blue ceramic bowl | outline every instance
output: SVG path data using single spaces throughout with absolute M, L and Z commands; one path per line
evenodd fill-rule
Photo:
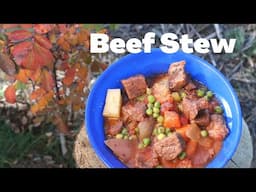
M 222 168 L 232 157 L 239 143 L 242 129 L 242 116 L 239 101 L 234 90 L 227 79 L 214 67 L 204 60 L 203 60 L 196 56 L 179 51 L 173 54 L 167 54 L 158 49 L 153 49 L 151 53 L 142 53 L 128 55 L 122 58 L 112 65 L 105 71 L 101 75 L 97 80 L 90 93 L 87 102 L 85 117 L 86 127 L 90 143 L 98 156 L 105 164 L 107 166 L 111 168 L 124 168 L 126 167 L 112 152 L 104 143 L 105 138 L 104 131 L 104 121 L 102 115 L 107 89 L 114 88 L 122 88 L 120 80 L 130 77 L 137 74 L 143 74 L 146 76 L 150 76 L 161 73 L 166 73 L 170 63 L 185 60 L 186 64 L 185 70 L 195 79 L 201 82 L 215 93 L 223 108 L 226 122 L 230 132 L 225 140 L 222 148 L 218 155 L 207 165 L 207 168 Z

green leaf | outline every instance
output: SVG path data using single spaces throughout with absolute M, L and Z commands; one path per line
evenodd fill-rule
M 245 32 L 243 28 L 239 27 L 235 28 L 229 30 L 224 34 L 225 38 L 229 39 L 234 38 L 236 39 L 236 43 L 235 47 L 234 52 L 238 52 L 243 48 L 245 41 Z
M 109 27 L 109 29 L 113 31 L 117 29 L 118 29 L 119 25 L 120 24 L 110 24 Z
M 0 33 L 0 40 L 6 41 L 7 39 L 6 35 L 2 33 Z
M 21 90 L 27 89 L 26 88 L 26 84 L 25 84 L 20 81 L 18 81 L 16 85 L 16 89 Z
M 104 28 L 104 25 L 102 24 L 83 24 L 83 27 L 89 30 L 93 30 L 98 31 Z

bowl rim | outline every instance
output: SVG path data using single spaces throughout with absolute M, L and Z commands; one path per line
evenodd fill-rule
M 92 129 L 88 128 L 92 126 L 90 119 L 88 119 L 86 114 L 88 114 L 92 104 L 93 103 L 89 101 L 93 99 L 92 95 L 96 95 L 95 94 L 96 89 L 94 88 L 99 86 L 99 85 L 104 79 L 108 74 L 114 70 L 116 65 L 119 65 L 120 61 L 122 64 L 126 60 L 137 55 L 142 54 L 149 54 L 160 51 L 162 52 L 160 48 L 153 48 L 151 52 L 151 53 L 146 53 L 142 51 L 142 52 L 135 54 L 128 54 L 120 58 L 116 61 L 111 64 L 97 79 L 92 87 L 86 102 L 85 119 L 85 128 L 87 132 L 89 141 L 98 158 L 109 168 L 115 168 L 115 167 L 112 162 L 108 160 L 102 151 L 101 151 L 97 145 L 97 143 L 93 138 Z M 227 78 L 216 68 L 207 61 L 200 58 L 200 57 L 193 54 L 186 53 L 180 50 L 177 52 L 187 55 L 193 59 L 198 61 L 201 63 L 210 70 L 219 76 L 220 80 L 221 79 L 228 89 L 227 90 L 231 95 L 234 102 L 235 111 L 237 112 L 239 119 L 237 123 L 238 130 L 236 131 L 235 138 L 236 138 L 238 142 L 236 142 L 231 153 L 231 154 L 230 158 L 233 156 L 240 142 L 242 129 L 242 114 L 239 100 L 232 86 Z M 228 159 L 226 157 L 225 161 L 219 162 L 219 168 L 223 167 L 227 164 L 230 159 Z M 205 168 L 208 168 L 209 163 Z M 210 163 L 213 161 L 209 162 Z

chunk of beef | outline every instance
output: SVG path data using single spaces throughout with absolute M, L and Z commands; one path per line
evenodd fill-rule
M 171 94 L 170 95 L 169 82 L 169 76 L 167 75 L 159 75 L 161 76 L 157 76 L 153 81 L 152 90 L 152 94 L 155 96 L 156 100 L 162 103 L 166 101 L 167 101 Z
M 124 88 L 129 99 L 132 99 L 142 95 L 146 93 L 147 84 L 146 83 L 145 77 L 142 75 L 138 75 L 131 77 L 127 79 L 122 80 L 121 82 Z
M 183 87 L 187 84 L 188 76 L 185 72 L 185 68 L 184 70 L 185 64 L 185 60 L 177 62 L 171 64 L 168 70 L 169 80 L 169 88 L 173 91 L 174 91 L 178 90 Z
M 193 122 L 200 126 L 208 126 L 210 122 L 210 115 L 208 110 L 201 110 L 196 117 L 192 122 Z
M 211 120 L 210 124 L 206 128 L 209 134 L 209 136 L 217 140 L 223 140 L 225 138 L 229 131 L 226 126 L 223 118 L 222 115 L 217 114 L 213 114 L 212 116 L 211 114 Z
M 146 104 L 144 102 L 138 101 L 128 101 L 124 106 L 123 105 L 121 110 L 122 114 L 122 119 L 125 121 L 123 122 L 136 121 L 143 121 L 143 120 L 145 116 Z
M 125 163 L 129 162 L 130 161 L 135 158 L 135 156 L 137 149 L 137 141 L 135 140 L 133 140 L 119 139 L 114 138 L 112 139 L 105 140 L 105 144 L 109 147 L 118 158 Z
M 158 165 L 159 165 L 158 157 L 154 150 L 153 151 L 152 147 L 148 147 L 138 150 L 135 159 L 135 167 L 142 168 L 152 168 L 157 166 Z
M 198 99 L 197 101 L 197 105 L 199 110 L 208 109 L 209 108 L 209 104 L 208 100 L 203 97 L 203 98 Z
M 185 144 L 184 140 L 182 138 L 179 134 L 175 133 L 174 133 L 169 136 L 161 140 L 156 142 L 153 146 L 156 153 L 162 158 L 166 160 L 170 160 L 174 159 L 184 150 Z
M 148 118 L 145 118 L 143 121 L 139 122 L 138 126 L 139 132 L 139 137 L 141 141 L 144 138 L 149 138 L 151 136 L 154 126 L 156 122 L 155 121 L 152 117 Z
M 189 82 L 184 88 L 185 90 L 190 91 L 196 89 L 196 85 L 191 81 L 189 81 Z
M 214 154 L 213 154 L 211 150 L 207 149 L 206 149 L 203 147 L 199 145 L 197 148 L 197 150 L 195 154 L 191 157 L 192 162 L 195 167 L 204 167 L 212 158 Z
M 176 168 L 192 168 L 192 161 L 189 159 L 185 159 L 181 161 L 177 164 Z
M 186 117 L 191 120 L 195 119 L 195 118 L 200 110 L 207 109 L 208 107 L 208 102 L 205 98 L 195 99 L 189 99 L 185 97 L 182 101 L 182 106 L 183 112 Z
M 109 135 L 113 135 L 111 136 L 115 135 L 120 132 L 123 125 L 123 122 L 119 119 L 114 119 L 106 118 L 105 121 L 105 126 L 106 134 Z

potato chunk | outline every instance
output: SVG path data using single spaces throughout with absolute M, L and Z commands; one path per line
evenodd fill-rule
M 103 116 L 109 118 L 119 118 L 120 116 L 121 107 L 122 101 L 121 90 L 119 89 L 108 89 L 107 92 L 105 103 L 104 109 L 103 112 Z

